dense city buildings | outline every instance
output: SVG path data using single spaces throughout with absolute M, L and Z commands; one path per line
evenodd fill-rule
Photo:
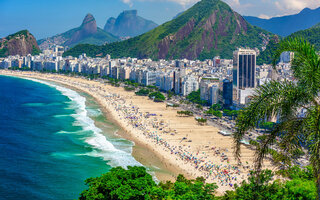
M 184 97 L 195 91 L 200 90 L 200 99 L 208 102 L 208 106 L 219 103 L 226 108 L 231 108 L 242 107 L 249 102 L 255 87 L 262 85 L 272 80 L 291 79 L 290 61 L 294 55 L 290 52 L 282 55 L 282 62 L 279 63 L 278 72 L 268 65 L 256 66 L 256 51 L 249 49 L 239 49 L 235 51 L 233 60 L 216 57 L 211 60 L 206 60 L 202 61 L 196 60 L 164 60 L 154 61 L 150 59 L 140 59 L 132 58 L 112 59 L 110 54 L 103 58 L 90 58 L 83 54 L 77 58 L 71 57 L 62 57 L 63 51 L 63 47 L 57 46 L 50 50 L 46 50 L 41 54 L 37 56 L 10 56 L 6 58 L 0 59 L 0 68 L 17 68 L 37 71 L 58 72 L 66 72 L 81 73 L 87 75 L 97 75 L 102 78 L 108 77 L 121 80 L 130 80 L 145 86 L 157 86 L 161 92 L 171 92 L 177 95 Z

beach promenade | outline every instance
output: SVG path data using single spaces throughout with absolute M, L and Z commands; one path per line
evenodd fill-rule
M 233 155 L 233 139 L 229 136 L 224 136 L 218 133 L 219 129 L 212 126 L 205 125 L 201 127 L 193 117 L 181 117 L 177 115 L 178 108 L 166 107 L 166 103 L 155 103 L 147 97 L 136 96 L 133 91 L 126 91 L 120 87 L 116 87 L 97 81 L 91 81 L 81 77 L 71 77 L 63 75 L 32 72 L 23 72 L 0 70 L 0 75 L 8 75 L 39 79 L 56 82 L 85 92 L 94 97 L 101 106 L 107 113 L 107 118 L 112 117 L 125 132 L 127 138 L 137 143 L 142 144 L 156 155 L 167 168 L 178 173 L 182 173 L 188 178 L 194 178 L 202 176 L 210 183 L 215 182 L 219 187 L 218 192 L 223 193 L 224 191 L 233 189 L 235 184 L 239 184 L 248 177 L 249 171 L 253 168 L 254 152 L 250 149 L 243 145 L 241 151 L 242 155 L 241 164 L 237 163 Z M 269 161 L 265 161 L 265 167 L 272 169 Z

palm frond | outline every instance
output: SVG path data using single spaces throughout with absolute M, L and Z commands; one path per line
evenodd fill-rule
M 311 93 L 314 94 L 318 94 L 320 89 L 319 87 L 320 81 L 320 59 L 313 45 L 312 45 L 307 41 L 302 38 L 291 38 L 284 40 L 279 43 L 279 47 L 274 54 L 273 65 L 275 67 L 277 62 L 280 57 L 281 53 L 286 51 L 290 51 L 295 53 L 291 68 L 293 72 L 294 77 L 299 81 L 299 85 L 303 87 Z
M 320 106 L 314 106 L 309 110 L 311 110 L 306 117 L 307 121 L 306 128 L 308 132 L 307 145 L 310 155 L 310 161 L 313 166 L 314 174 L 319 177 L 316 177 L 319 181 L 320 177 Z
M 281 155 L 281 159 L 274 160 L 275 164 L 276 164 L 282 167 L 286 165 L 290 165 L 292 160 L 296 155 L 297 150 L 302 150 L 300 140 L 300 132 L 304 125 L 304 120 L 301 118 L 294 117 L 292 118 L 288 118 L 284 121 L 280 123 L 276 124 L 274 128 L 266 134 L 264 139 L 256 150 L 255 157 L 255 170 L 259 172 L 262 167 L 263 161 L 267 156 L 268 154 L 272 154 L 273 152 L 277 152 L 277 155 Z M 277 151 L 272 148 L 276 145 Z M 282 138 L 278 143 L 277 138 Z
M 253 129 L 262 121 L 268 120 L 273 117 L 279 117 L 279 122 L 285 122 L 289 119 L 295 118 L 298 110 L 309 101 L 309 95 L 304 92 L 304 90 L 296 86 L 294 83 L 286 81 L 282 82 L 271 81 L 257 89 L 248 107 L 241 111 L 236 124 L 236 131 L 233 136 L 234 136 L 235 151 L 234 154 L 239 161 L 240 155 L 240 149 L 241 141 L 247 131 Z M 265 154 L 263 151 L 260 157 L 261 157 Z M 269 144 L 265 143 L 266 149 Z M 261 150 L 266 151 L 263 147 Z

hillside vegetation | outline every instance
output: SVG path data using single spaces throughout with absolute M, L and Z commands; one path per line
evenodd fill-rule
M 272 34 L 260 28 L 251 25 L 244 20 L 242 16 L 235 12 L 225 3 L 219 0 L 202 0 L 176 18 L 144 34 L 125 41 L 108 44 L 103 46 L 79 45 L 66 52 L 64 56 L 70 55 L 75 56 L 85 53 L 92 57 L 102 54 L 103 55 L 110 54 L 113 58 L 126 57 L 148 58 L 157 59 L 175 59 L 179 58 L 196 59 L 202 59 L 212 58 L 218 54 L 223 58 L 231 58 L 234 50 L 238 47 L 261 47 L 266 45 L 269 39 Z
M 285 39 L 298 37 L 303 38 L 308 41 L 313 45 L 315 46 L 316 50 L 320 51 L 320 23 L 308 29 L 296 32 L 283 39 Z M 278 48 L 279 38 L 277 37 L 273 39 L 272 39 L 268 45 L 267 46 L 266 50 L 261 53 L 257 58 L 257 63 L 258 65 L 267 64 L 271 64 L 272 62 L 273 54 L 274 50 Z

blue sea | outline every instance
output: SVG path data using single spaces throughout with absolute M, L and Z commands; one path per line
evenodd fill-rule
M 66 88 L 53 83 L 4 76 L 0 76 L 0 199 L 11 200 L 27 199 L 40 200 L 54 200 L 77 199 L 79 195 L 86 187 L 84 180 L 90 177 L 95 177 L 107 172 L 114 166 L 140 165 L 131 155 L 132 143 L 113 135 L 118 128 L 106 120 L 99 107 L 90 96 Z

